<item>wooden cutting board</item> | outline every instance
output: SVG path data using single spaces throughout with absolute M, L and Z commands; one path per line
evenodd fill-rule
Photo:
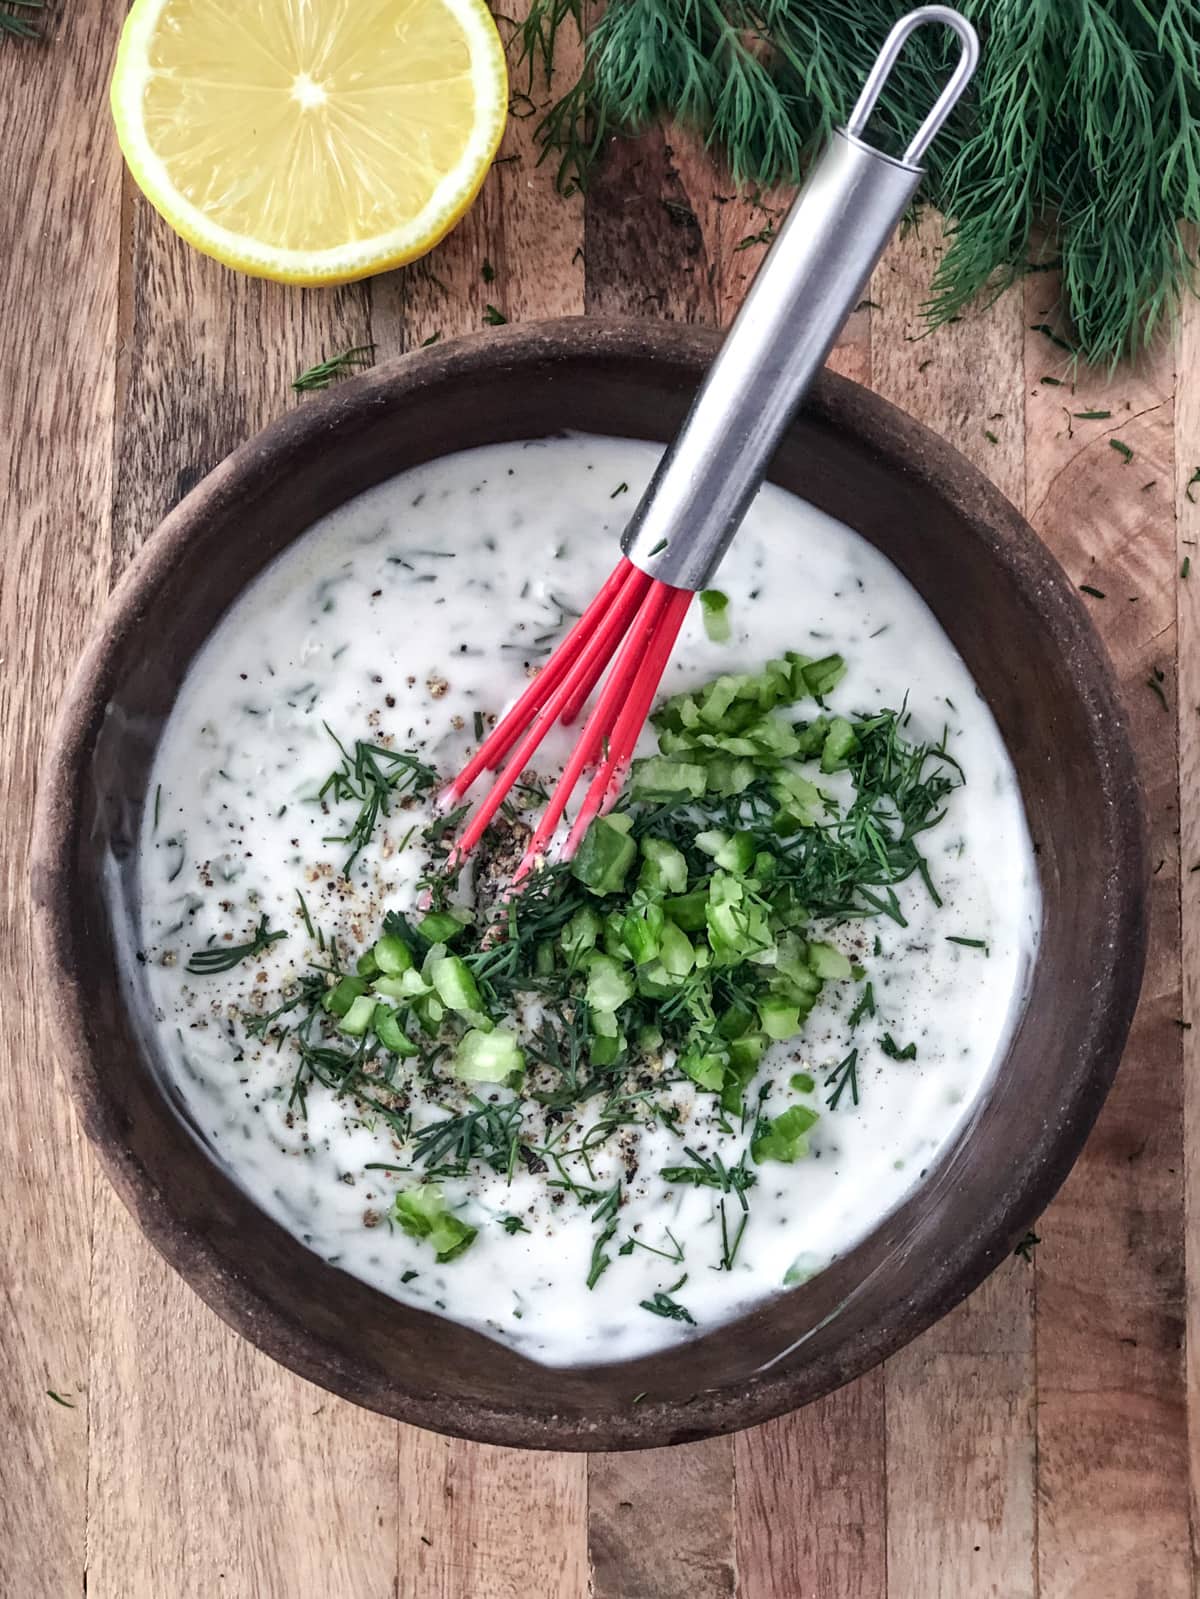
M 1085 595 L 1122 675 L 1144 774 L 1154 837 L 1153 941 L 1141 1012 L 1115 1090 L 1079 1165 L 1042 1223 L 1031 1263 L 1012 1259 L 966 1304 L 880 1370 L 806 1411 L 730 1439 L 634 1456 L 536 1456 L 451 1442 L 354 1409 L 279 1369 L 224 1328 L 150 1250 L 97 1171 L 76 1125 L 43 1030 L 25 881 L 38 751 L 69 665 L 104 594 L 162 514 L 232 447 L 299 400 L 289 384 L 309 364 L 349 346 L 374 343 L 378 358 L 485 324 L 490 304 L 512 321 L 583 312 L 723 322 L 738 302 L 777 214 L 775 198 L 737 199 L 694 145 L 656 133 L 612 151 L 587 200 L 560 198 L 532 153 L 533 117 L 513 117 L 502 158 L 467 221 L 426 263 L 332 293 L 294 291 L 237 278 L 177 242 L 124 179 L 103 103 L 120 8 L 73 0 L 46 47 L 0 44 L 0 677 L 0 909 L 0 1168 L 8 1179 L 0 1219 L 0 1595 L 21 1599 L 212 1599 L 527 1599 L 802 1599 L 1182 1599 L 1195 1591 L 1190 1512 L 1196 1476 L 1196 1368 L 1184 1351 L 1194 1287 L 1200 1112 L 1194 1015 L 1200 926 L 1200 508 L 1187 487 L 1200 461 L 1200 309 L 1188 303 L 1175 341 L 1136 371 L 1076 373 L 1037 326 L 1050 319 L 1057 285 L 1039 273 L 983 311 L 925 337 L 919 313 L 939 245 L 933 220 L 894 245 L 833 361 L 948 437 L 1025 510 Z

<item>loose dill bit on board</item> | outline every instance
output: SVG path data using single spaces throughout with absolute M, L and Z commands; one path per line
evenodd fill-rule
M 1028 1264 L 1033 1264 L 1033 1250 L 1042 1241 L 1039 1235 L 1032 1229 L 1027 1231 L 1014 1248 L 1014 1256 L 1022 1259 Z
M 193 952 L 186 964 L 185 970 L 194 975 L 214 975 L 231 970 L 244 960 L 253 958 L 260 954 L 272 944 L 289 936 L 285 928 L 269 932 L 269 916 L 264 915 L 258 924 L 251 940 L 239 945 L 213 944 Z
M 42 24 L 47 7 L 44 0 L 4 0 L 0 7 L 0 39 L 6 36 L 27 40 L 40 40 L 46 38 Z
M 1129 445 L 1120 439 L 1112 438 L 1109 442 L 1110 447 L 1122 457 L 1123 464 L 1128 465 L 1134 457 L 1134 451 Z
M 368 367 L 372 364 L 374 343 L 350 348 L 311 367 L 297 377 L 292 384 L 293 390 L 298 393 L 321 391 L 328 388 L 335 380 L 349 375 L 356 369 Z

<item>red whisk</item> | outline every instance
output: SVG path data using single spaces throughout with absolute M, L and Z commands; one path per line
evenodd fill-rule
M 966 86 L 978 61 L 978 41 L 971 25 L 951 8 L 931 4 L 904 17 L 890 32 L 850 118 L 809 174 L 682 426 L 640 501 L 622 541 L 623 557 L 583 615 L 442 797 L 447 806 L 459 803 L 485 768 L 500 774 L 458 839 L 450 860 L 459 862 L 471 852 L 556 719 L 571 725 L 611 661 L 612 667 L 514 876 L 517 882 L 544 858 L 583 771 L 596 768 L 560 854 L 570 859 L 594 817 L 614 803 L 693 594 L 708 584 L 765 476 L 772 452 L 855 304 L 924 173 L 917 164 Z M 911 33 L 926 22 L 942 22 L 955 32 L 963 46 L 954 72 L 901 160 L 885 155 L 864 142 L 862 132 L 901 47 Z

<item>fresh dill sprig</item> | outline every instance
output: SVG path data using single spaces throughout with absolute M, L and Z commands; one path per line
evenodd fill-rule
M 980 294 L 991 295 L 1051 262 L 1060 271 L 1072 349 L 1091 362 L 1111 363 L 1147 345 L 1173 316 L 1193 273 L 1179 221 L 1200 222 L 1200 3 L 1196 0 L 1091 0 L 1078 4 L 1001 5 L 995 0 L 960 0 L 985 39 L 974 89 L 928 157 L 927 199 L 945 215 L 947 245 L 926 308 L 933 323 L 949 321 Z M 813 150 L 844 120 L 897 13 L 894 0 L 752 0 L 612 0 L 587 34 L 582 74 L 549 108 L 536 131 L 545 155 L 557 160 L 560 189 L 583 188 L 611 135 L 635 133 L 666 117 L 698 129 L 742 184 L 797 182 Z M 944 30 L 926 29 L 909 41 L 872 118 L 871 138 L 892 155 L 901 153 L 944 81 L 954 45 Z M 551 83 L 558 33 L 569 23 L 579 31 L 579 0 L 535 0 L 519 32 L 521 60 Z
M 413 1158 L 430 1168 L 430 1175 L 447 1175 L 465 1172 L 473 1160 L 478 1160 L 498 1173 L 511 1174 L 516 1164 L 523 1118 L 522 1106 L 517 1100 L 491 1105 L 473 1094 L 470 1098 L 471 1109 L 465 1113 L 440 1120 L 418 1130 L 413 1141 Z
M 356 369 L 371 366 L 375 347 L 373 343 L 350 348 L 311 367 L 298 376 L 292 383 L 293 390 L 298 393 L 326 390 L 335 380 L 349 375 Z
M 42 18 L 36 14 L 47 12 L 46 0 L 4 0 L 0 7 L 0 37 L 8 36 L 29 40 L 45 38 L 41 24 Z
M 601 1229 L 594 1242 L 587 1278 L 587 1287 L 592 1290 L 601 1276 L 611 1263 L 611 1256 L 605 1252 L 617 1229 L 619 1208 L 621 1201 L 621 1184 L 619 1179 L 592 1212 L 592 1221 L 601 1225 Z
M 757 1175 L 745 1165 L 748 1152 L 744 1151 L 736 1166 L 726 1167 L 718 1153 L 709 1158 L 686 1146 L 683 1151 L 691 1164 L 663 1168 L 659 1174 L 666 1182 L 674 1185 L 718 1188 L 723 1194 L 736 1193 L 744 1211 L 747 1207 L 745 1191 L 757 1182 Z
M 639 1301 L 639 1307 L 655 1315 L 669 1319 L 695 1325 L 695 1319 L 687 1309 L 672 1297 L 687 1281 L 686 1273 L 667 1289 L 656 1292 L 650 1299 Z
M 342 754 L 342 762 L 325 780 L 318 792 L 317 799 L 334 803 L 357 802 L 359 811 L 347 835 L 328 835 L 323 841 L 350 844 L 352 849 L 342 869 L 342 875 L 348 877 L 356 860 L 373 836 L 380 817 L 390 816 L 390 801 L 397 794 L 424 795 L 438 783 L 436 771 L 410 753 L 392 750 L 359 740 L 349 753 L 326 724 L 326 729 Z
M 825 1086 L 832 1090 L 826 1101 L 828 1110 L 836 1110 L 847 1089 L 849 1089 L 852 1103 L 856 1107 L 859 1103 L 859 1086 L 857 1073 L 858 1051 L 855 1047 L 826 1075 Z
M 213 975 L 230 971 L 244 960 L 253 958 L 261 953 L 272 944 L 289 936 L 284 928 L 269 932 L 269 916 L 264 915 L 258 924 L 250 941 L 239 945 L 212 944 L 193 952 L 186 963 L 185 971 L 195 975 Z

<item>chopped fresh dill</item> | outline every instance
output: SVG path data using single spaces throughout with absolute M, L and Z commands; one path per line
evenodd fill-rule
M 824 1087 L 833 1089 L 826 1101 L 827 1108 L 832 1111 L 837 1109 L 847 1088 L 850 1092 L 852 1103 L 856 1107 L 859 1103 L 859 1087 L 857 1071 L 858 1051 L 856 1048 L 850 1051 L 826 1077 Z
M 255 958 L 272 944 L 289 936 L 284 928 L 269 932 L 269 917 L 264 914 L 249 941 L 240 945 L 211 944 L 192 953 L 186 964 L 186 971 L 195 975 L 213 975 L 229 971 L 245 960 Z
M 357 858 L 372 838 L 381 816 L 389 817 L 392 798 L 401 794 L 426 795 L 437 783 L 437 773 L 414 755 L 358 740 L 349 753 L 326 724 L 326 730 L 341 753 L 342 761 L 324 781 L 317 794 L 318 801 L 338 804 L 353 802 L 359 804 L 359 810 L 349 832 L 344 835 L 327 835 L 324 841 L 350 844 L 352 849 L 342 868 L 342 875 L 348 877 Z
M 302 393 L 325 390 L 336 380 L 352 373 L 355 369 L 371 366 L 375 347 L 373 343 L 352 347 L 309 368 L 293 381 L 292 387 L 295 392 Z

